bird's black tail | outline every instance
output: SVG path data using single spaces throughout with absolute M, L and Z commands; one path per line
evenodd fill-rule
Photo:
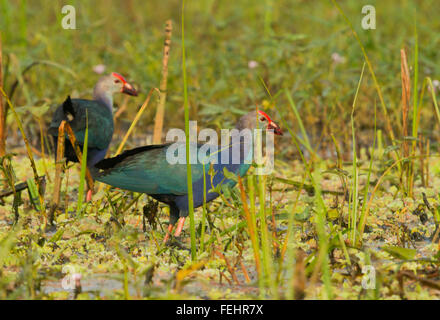
M 65 115 L 66 120 L 70 122 L 71 121 L 75 118 L 76 114 L 74 109 L 73 106 L 72 101 L 70 96 L 68 96 L 66 100 L 63 103 L 62 108 L 63 106 L 63 111 Z

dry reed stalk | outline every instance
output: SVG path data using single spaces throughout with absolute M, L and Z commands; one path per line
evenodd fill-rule
M 163 52 L 162 69 L 162 76 L 159 89 L 160 89 L 159 105 L 156 112 L 155 121 L 153 140 L 153 144 L 160 144 L 162 139 L 163 122 L 165 113 L 165 105 L 167 93 L 168 64 L 170 50 L 172 30 L 172 20 L 166 21 L 165 34 L 165 39 Z
M 55 218 L 55 212 L 59 205 L 60 200 L 62 176 L 63 167 L 65 162 L 63 160 L 64 156 L 65 140 L 65 127 L 66 121 L 62 121 L 58 129 L 57 151 L 56 160 L 56 166 L 54 186 L 53 197 L 51 207 L 49 213 L 49 223 L 52 224 Z
M 251 281 L 251 280 L 248 273 L 246 268 L 242 260 L 240 260 L 240 265 L 244 276 L 247 283 L 250 283 Z
M 176 291 L 180 291 L 182 281 L 196 271 L 204 267 L 208 261 L 206 260 L 201 260 L 201 261 L 193 263 L 193 264 L 185 268 L 178 271 L 175 276 L 176 283 L 175 286 Z
M 64 126 L 65 132 L 66 132 L 73 147 L 76 155 L 81 166 L 82 166 L 82 152 L 80 148 L 76 138 L 73 131 L 68 123 L 66 122 Z M 93 190 L 94 182 L 89 170 L 87 166 L 86 169 L 86 179 L 89 190 Z
M 397 276 L 397 277 L 402 279 L 402 282 L 404 277 L 406 277 L 416 281 L 425 286 L 436 290 L 440 290 L 440 282 L 425 278 L 416 275 L 412 272 L 408 271 L 400 271 Z
M 152 89 L 151 89 L 144 103 L 139 110 L 136 115 L 135 118 L 130 126 L 129 130 L 128 130 L 118 148 L 115 155 L 116 156 L 120 154 L 128 138 L 134 129 L 141 116 L 147 107 L 153 93 L 158 88 L 154 88 Z
M 230 286 L 232 285 L 232 281 L 223 273 L 225 272 L 219 271 L 220 274 L 219 279 L 219 283 L 222 284 L 222 278 L 225 278 Z
M 224 260 L 227 268 L 232 277 L 232 278 L 237 285 L 240 285 L 240 283 L 238 279 L 234 270 L 227 259 L 220 251 L 216 250 L 213 252 L 219 257 Z
M 402 93 L 402 129 L 403 147 L 402 145 L 403 151 L 403 157 L 409 157 L 409 148 L 407 139 L 405 139 L 408 135 L 408 118 L 410 99 L 410 79 L 406 53 L 404 49 L 401 49 L 401 71 Z
M 297 300 L 302 300 L 305 298 L 306 280 L 306 274 L 305 270 L 306 264 L 305 262 L 306 256 L 305 252 L 302 250 L 300 248 L 297 252 L 296 257 L 296 261 L 294 274 L 295 274 L 293 278 L 294 284 L 293 282 L 294 298 Z

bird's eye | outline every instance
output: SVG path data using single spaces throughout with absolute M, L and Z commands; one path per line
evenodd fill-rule
M 115 81 L 114 79 L 114 83 L 120 83 L 121 81 L 116 79 Z
M 261 117 L 260 120 L 261 121 L 263 122 L 267 120 L 266 119 L 265 117 Z

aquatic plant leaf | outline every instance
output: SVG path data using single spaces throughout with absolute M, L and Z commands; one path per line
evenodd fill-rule
M 413 260 L 417 252 L 416 249 L 412 249 L 399 247 L 395 246 L 385 246 L 381 249 L 388 253 L 394 257 L 398 259 L 407 260 Z

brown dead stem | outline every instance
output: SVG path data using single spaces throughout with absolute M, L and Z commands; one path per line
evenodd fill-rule
M 82 152 L 80 148 L 76 138 L 73 131 L 68 123 L 66 122 L 64 126 L 65 132 L 66 132 L 73 147 L 76 155 L 81 166 L 82 166 Z M 86 166 L 86 179 L 89 190 L 93 190 L 93 188 L 94 184 L 93 179 L 88 168 Z
M 65 136 L 65 126 L 66 122 L 62 121 L 59 127 L 58 132 L 57 148 L 55 177 L 52 203 L 50 208 L 49 217 L 49 223 L 52 224 L 55 218 L 55 212 L 59 205 L 60 199 L 62 178 L 62 174 L 63 168 L 65 164 L 64 158 Z
M 231 265 L 228 260 L 219 250 L 215 250 L 214 253 L 220 258 L 224 260 L 227 268 L 232 277 L 232 278 L 237 285 L 240 285 L 240 283 L 238 279 L 234 270 L 235 269 L 231 267 Z
M 403 156 L 408 158 L 409 154 L 409 148 L 407 139 L 405 139 L 408 135 L 408 118 L 410 98 L 410 80 L 409 71 L 407 63 L 407 59 L 406 54 L 404 49 L 401 49 L 401 71 L 402 93 L 402 130 L 403 146 L 402 144 L 403 152 Z
M 440 290 L 440 282 L 424 278 L 416 275 L 412 272 L 408 271 L 400 271 L 397 276 L 400 282 L 403 284 L 403 280 L 405 277 L 414 280 L 418 282 L 424 286 L 437 290 Z
M 155 121 L 153 140 L 153 144 L 160 144 L 162 139 L 162 134 L 164 117 L 165 113 L 165 105 L 167 93 L 168 64 L 170 50 L 172 30 L 172 20 L 167 20 L 165 28 L 165 39 L 163 52 L 162 69 L 162 76 L 159 89 L 160 89 L 159 105 L 156 112 Z

